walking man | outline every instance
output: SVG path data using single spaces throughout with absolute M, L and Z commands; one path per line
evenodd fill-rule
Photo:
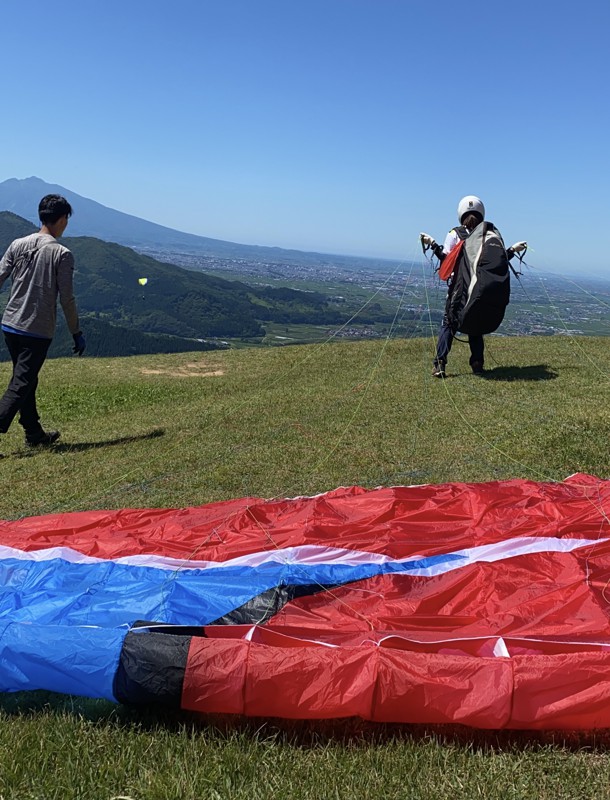
M 74 352 L 81 356 L 85 348 L 85 340 L 81 332 L 73 288 L 74 259 L 70 251 L 56 240 L 65 232 L 72 209 L 67 200 L 60 195 L 52 194 L 42 198 L 39 205 L 40 231 L 12 242 L 0 262 L 0 289 L 9 276 L 12 283 L 8 302 L 2 320 L 1 327 L 13 364 L 13 372 L 7 389 L 0 401 L 0 433 L 6 433 L 15 417 L 19 412 L 19 423 L 24 427 L 26 444 L 33 446 L 50 445 L 60 437 L 59 431 L 44 431 L 36 406 L 36 393 L 39 372 L 44 362 L 55 331 L 58 296 L 69 329 L 74 339 Z

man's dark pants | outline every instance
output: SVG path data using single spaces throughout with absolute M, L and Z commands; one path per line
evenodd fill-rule
M 439 335 L 436 348 L 436 353 L 434 362 L 435 366 L 443 365 L 446 363 L 454 338 L 454 334 L 450 324 L 445 314 Z M 484 341 L 483 336 L 469 336 L 468 339 L 470 347 L 471 355 L 469 362 L 472 367 L 475 364 L 483 365 L 484 361 Z
M 7 389 L 0 401 L 0 433 L 5 433 L 19 411 L 19 421 L 25 430 L 26 436 L 35 436 L 43 431 L 36 405 L 36 391 L 38 383 L 38 375 L 44 363 L 51 340 L 4 332 L 5 341 L 13 363 L 13 373 Z

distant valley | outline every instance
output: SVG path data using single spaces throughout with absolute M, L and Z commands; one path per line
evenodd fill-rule
M 11 240 L 38 229 L 32 222 L 41 196 L 54 191 L 65 195 L 76 207 L 64 242 L 75 253 L 77 298 L 88 340 L 88 355 L 109 356 L 253 346 L 277 346 L 341 338 L 434 337 L 444 306 L 445 291 L 429 263 L 389 262 L 235 244 L 174 231 L 107 208 L 61 187 L 32 178 L 0 182 L 0 215 L 0 249 L 3 253 Z M 512 301 L 498 335 L 610 335 L 610 283 L 600 280 L 572 280 L 564 276 L 545 275 L 526 269 L 520 283 L 513 280 Z M 50 355 L 59 356 L 69 353 L 71 340 L 61 318 Z M 0 294 L 0 310 L 6 302 L 7 292 Z M 141 277 L 148 278 L 145 287 L 138 283 Z M 0 348 L 0 360 L 8 355 Z M 116 235 L 118 243 L 108 239 Z
M 69 230 L 70 236 L 88 236 L 146 251 L 150 250 L 159 253 L 179 253 L 185 256 L 214 256 L 229 259 L 246 259 L 252 261 L 273 261 L 289 264 L 295 263 L 316 265 L 330 263 L 353 269 L 359 264 L 373 266 L 377 264 L 383 266 L 384 261 L 347 256 L 334 256 L 273 247 L 266 247 L 225 241 L 178 231 L 105 206 L 93 200 L 80 195 L 63 186 L 48 183 L 35 176 L 25 179 L 11 178 L 0 183 L 0 210 L 9 211 L 36 224 L 38 202 L 44 194 L 56 193 L 65 196 L 74 208 Z
M 228 339 L 259 345 L 265 334 L 265 324 L 288 325 L 340 325 L 349 318 L 351 310 L 342 299 L 333 298 L 319 292 L 269 286 L 252 287 L 240 281 L 228 280 L 159 261 L 126 247 L 90 237 L 65 237 L 61 240 L 73 251 L 76 264 L 75 289 L 81 314 L 97 332 L 91 339 L 90 355 L 127 355 L 131 353 L 207 349 L 226 345 Z M 38 229 L 28 221 L 10 212 L 0 212 L 0 251 L 4 251 L 13 239 L 33 232 Z M 376 304 L 362 317 L 366 323 L 384 321 L 388 315 Z M 65 333 L 60 320 L 52 354 L 65 354 Z M 144 287 L 138 282 L 143 276 L 148 280 Z

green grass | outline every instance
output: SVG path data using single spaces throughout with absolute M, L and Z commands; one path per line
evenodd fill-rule
M 469 374 L 467 345 L 455 343 L 446 382 L 431 378 L 431 339 L 387 340 L 116 359 L 67 359 L 46 362 L 38 395 L 44 424 L 62 429 L 60 444 L 48 452 L 26 450 L 18 424 L 0 440 L 0 518 L 95 508 L 186 506 L 246 495 L 268 497 L 312 494 L 350 483 L 368 486 L 450 481 L 476 481 L 517 477 L 557 481 L 578 470 L 608 477 L 610 470 L 609 360 L 606 339 L 557 337 L 487 338 L 488 380 Z M 304 725 L 259 721 L 177 718 L 133 712 L 104 703 L 39 694 L 5 696 L 0 706 L 0 798 L 246 798 L 534 798 L 610 797 L 605 736 L 536 736 L 365 725 L 356 721 Z M 8 366 L 0 365 L 0 382 L 7 378 Z
M 0 783 L 5 798 L 60 800 L 67 798 L 148 798 L 158 800 L 195 800 L 199 798 L 230 798 L 234 800 L 287 797 L 297 800 L 320 800 L 324 798 L 411 798 L 419 800 L 535 798 L 553 800 L 609 796 L 606 758 L 602 742 L 585 748 L 541 740 L 524 741 L 508 736 L 487 735 L 486 740 L 467 741 L 450 733 L 368 727 L 356 731 L 353 726 L 284 726 L 262 722 L 224 725 L 214 720 L 155 720 L 140 714 L 137 718 L 121 709 L 111 713 L 85 715 L 67 704 L 62 708 L 55 707 L 39 706 L 12 716 L 3 715 L 0 731 L 0 748 L 5 756 L 0 765 Z

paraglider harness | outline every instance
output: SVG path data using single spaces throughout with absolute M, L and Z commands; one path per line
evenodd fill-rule
M 453 228 L 460 240 L 449 254 L 445 255 L 439 245 L 432 245 L 433 252 L 440 261 L 437 270 L 441 279 L 449 282 L 447 302 L 445 312 L 448 323 L 454 335 L 459 331 L 470 336 L 478 336 L 494 332 L 502 322 L 510 296 L 510 270 L 519 279 L 519 275 L 509 263 L 509 258 L 500 233 L 491 222 L 483 221 L 470 232 L 464 225 Z M 432 246 L 421 244 L 425 253 Z

